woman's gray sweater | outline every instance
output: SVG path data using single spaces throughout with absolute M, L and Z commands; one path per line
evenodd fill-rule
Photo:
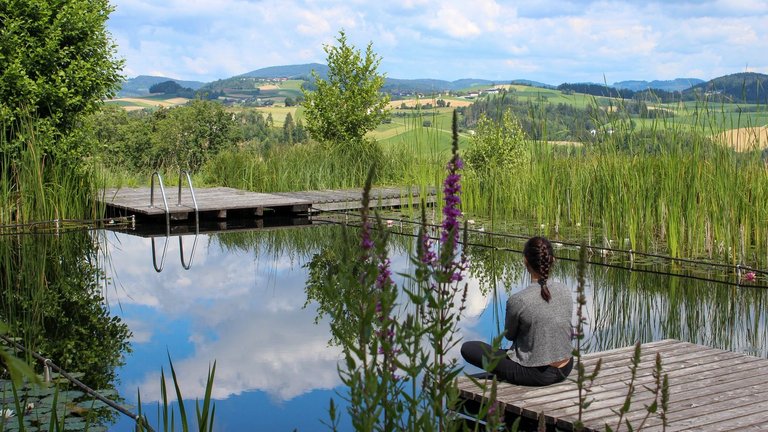
M 506 306 L 505 337 L 515 343 L 508 351 L 508 357 L 523 366 L 530 367 L 544 366 L 571 357 L 572 353 L 572 325 L 573 301 L 571 292 L 564 284 L 554 281 L 548 281 L 547 286 L 551 294 L 550 303 L 546 302 L 540 295 L 540 287 L 539 283 L 534 283 L 509 298 Z

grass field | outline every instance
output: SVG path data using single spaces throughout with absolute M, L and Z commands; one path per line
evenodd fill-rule
M 768 107 L 755 105 L 727 103 L 711 103 L 696 101 L 668 104 L 647 102 L 648 110 L 660 110 L 671 114 L 669 118 L 649 119 L 631 116 L 632 127 L 636 129 L 651 128 L 693 128 L 707 131 L 715 140 L 742 150 L 768 147 Z M 381 125 L 368 136 L 386 145 L 401 145 L 412 140 L 433 142 L 441 151 L 448 148 L 450 141 L 450 119 L 453 108 L 467 106 L 475 101 L 463 98 L 446 96 L 439 98 L 451 103 L 451 107 L 424 110 L 398 109 L 404 103 L 410 107 L 429 103 L 435 106 L 438 97 L 396 100 L 389 103 L 392 114 L 392 121 Z M 633 101 L 574 93 L 565 94 L 559 90 L 507 84 L 495 86 L 511 91 L 505 96 L 495 97 L 515 97 L 519 102 L 550 105 L 564 104 L 583 109 L 589 106 L 602 108 L 607 112 L 616 112 L 618 107 L 629 105 Z M 274 100 L 275 105 L 256 108 L 231 108 L 235 110 L 255 109 L 267 115 L 271 114 L 276 127 L 282 127 L 289 112 L 295 121 L 303 119 L 303 108 L 281 106 L 287 97 L 297 98 L 301 96 L 302 80 L 288 80 L 277 84 L 261 86 L 261 98 Z M 145 97 L 123 98 L 106 101 L 128 110 L 151 109 L 159 107 L 170 107 L 186 103 L 189 99 L 168 97 L 164 95 L 152 95 Z M 487 90 L 489 86 L 474 86 L 466 90 L 473 91 Z M 428 128 L 423 125 L 425 121 L 432 122 Z M 397 115 L 406 113 L 407 117 L 401 117 Z M 468 140 L 468 136 L 463 136 L 463 140 Z M 556 140 L 561 138 L 551 136 Z
M 269 106 L 269 107 L 247 108 L 249 109 L 253 109 L 264 114 L 266 116 L 271 114 L 274 122 L 275 127 L 282 127 L 289 112 L 295 122 L 303 118 L 303 108 L 295 106 L 291 107 L 277 106 Z
M 724 144 L 732 147 L 739 151 L 749 151 L 756 148 L 760 149 L 764 148 L 768 148 L 768 126 L 760 127 L 747 127 L 727 130 L 715 135 L 715 139 Z
M 150 96 L 142 97 L 120 98 L 105 101 L 105 103 L 119 106 L 127 110 L 152 109 L 160 107 L 166 108 L 186 104 L 191 99 L 176 97 L 171 97 L 163 95 L 152 95 Z

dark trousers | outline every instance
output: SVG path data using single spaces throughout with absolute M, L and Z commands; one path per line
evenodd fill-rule
M 573 357 L 563 368 L 558 368 L 547 365 L 538 367 L 529 367 L 523 366 L 508 358 L 506 350 L 501 349 L 494 352 L 492 347 L 487 343 L 479 341 L 468 341 L 461 346 L 461 354 L 468 363 L 486 370 L 494 374 L 501 380 L 514 384 L 530 386 L 544 386 L 561 382 L 569 375 L 573 367 Z M 495 364 L 489 371 L 488 367 Z

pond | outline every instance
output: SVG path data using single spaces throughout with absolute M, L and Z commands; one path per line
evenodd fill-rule
M 98 247 L 100 259 L 92 261 L 104 272 L 106 282 L 102 286 L 110 317 L 117 317 L 130 328 L 130 352 L 124 352 L 124 365 L 116 369 L 113 383 L 126 404 L 136 407 L 139 390 L 144 411 L 156 425 L 162 367 L 168 376 L 170 356 L 189 410 L 204 394 L 208 369 L 217 362 L 213 394 L 216 405 L 216 430 L 250 430 L 257 424 L 261 430 L 323 430 L 330 398 L 343 405 L 337 367 L 342 350 L 330 343 L 329 319 L 317 316 L 317 303 L 307 300 L 305 289 L 308 271 L 305 266 L 317 253 L 334 246 L 344 227 L 334 223 L 311 226 L 255 230 L 169 237 L 161 272 L 154 271 L 152 247 L 159 263 L 166 240 L 108 231 L 85 234 Z M 722 279 L 711 270 L 689 270 L 671 262 L 628 263 L 624 258 L 593 256 L 587 271 L 588 351 L 597 351 L 668 338 L 672 338 L 764 357 L 768 357 L 767 311 L 768 291 L 759 288 L 741 287 L 701 279 Z M 467 305 L 459 330 L 464 340 L 493 338 L 502 330 L 505 299 L 529 283 L 521 263 L 522 239 L 474 232 L 466 249 L 470 264 Z M 393 226 L 390 247 L 393 272 L 408 272 L 413 238 L 409 226 Z M 577 248 L 561 246 L 556 249 L 558 259 L 553 277 L 575 288 Z M 132 431 L 134 421 L 122 415 L 108 420 L 110 431 Z M 343 431 L 352 429 L 348 421 L 341 424 Z

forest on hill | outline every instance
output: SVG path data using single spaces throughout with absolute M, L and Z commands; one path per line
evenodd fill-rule
M 592 83 L 563 83 L 556 88 L 565 92 L 580 93 L 598 96 L 654 101 L 666 103 L 703 100 L 716 102 L 733 103 L 768 104 L 768 94 L 765 89 L 768 84 L 768 75 L 757 73 L 737 73 L 716 78 L 709 81 L 700 83 L 681 91 L 670 91 L 650 88 L 638 91 L 627 88 L 618 88 Z

